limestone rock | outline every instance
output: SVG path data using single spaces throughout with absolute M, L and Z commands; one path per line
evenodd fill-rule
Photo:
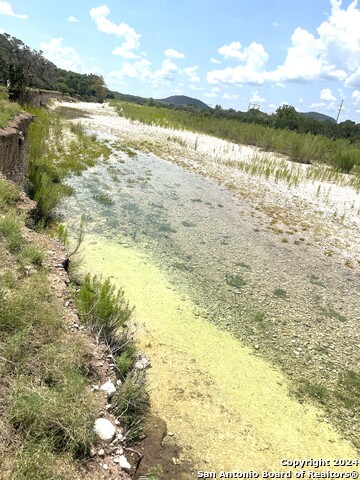
M 120 455 L 119 460 L 119 464 L 122 469 L 127 470 L 129 471 L 131 468 L 131 466 L 124 455 Z
M 109 399 L 113 396 L 116 391 L 116 387 L 115 386 L 111 380 L 107 380 L 100 388 L 101 390 L 106 392 Z
M 114 425 L 108 420 L 104 418 L 99 418 L 95 420 L 94 430 L 96 434 L 101 440 L 110 442 L 114 438 L 116 431 L 116 429 Z

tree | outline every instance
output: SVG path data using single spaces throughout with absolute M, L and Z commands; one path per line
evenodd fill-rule
M 0 34 L 0 81 L 7 86 L 10 100 L 20 100 L 22 95 L 27 88 L 35 87 L 42 88 L 52 88 L 54 84 L 57 67 L 43 57 L 43 52 L 32 50 L 20 40 L 7 34 Z
M 276 128 L 280 128 L 292 130 L 297 130 L 301 123 L 301 116 L 296 112 L 295 108 L 289 105 L 284 104 L 283 106 L 277 108 L 274 118 L 274 125 Z

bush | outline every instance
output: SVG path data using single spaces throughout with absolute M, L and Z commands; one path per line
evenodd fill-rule
M 143 432 L 143 420 L 148 411 L 150 403 L 148 394 L 146 391 L 144 383 L 145 378 L 144 371 L 142 374 L 137 377 L 128 376 L 125 381 L 118 390 L 113 397 L 113 412 L 114 414 L 125 428 L 125 435 L 127 443 L 131 444 L 141 439 Z
M 0 233 L 2 233 L 7 240 L 9 249 L 11 253 L 17 252 L 20 248 L 23 242 L 23 238 L 21 233 L 21 229 L 23 224 L 22 218 L 14 213 L 10 213 L 3 217 L 0 221 Z
M 111 345 L 119 331 L 131 317 L 132 311 L 124 297 L 124 292 L 122 289 L 116 290 L 115 286 L 111 284 L 109 279 L 103 280 L 95 275 L 86 274 L 77 296 L 77 302 L 78 308 L 85 321 L 98 338 L 104 340 Z

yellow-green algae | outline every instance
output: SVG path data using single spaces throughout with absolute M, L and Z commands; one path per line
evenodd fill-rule
M 125 288 L 127 296 L 132 304 L 136 305 L 135 316 L 139 327 L 139 337 L 142 349 L 151 360 L 152 368 L 148 372 L 148 385 L 154 411 L 165 420 L 170 431 L 174 432 L 176 440 L 184 449 L 184 456 L 190 457 L 201 470 L 261 470 L 265 469 L 288 470 L 280 465 L 281 459 L 310 459 L 357 458 L 355 450 L 333 430 L 331 426 L 322 420 L 324 413 L 313 405 L 299 403 L 289 395 L 287 382 L 282 373 L 226 332 L 207 322 L 195 314 L 197 307 L 188 299 L 175 290 L 159 267 L 152 262 L 150 255 L 133 247 L 128 247 L 93 235 L 84 245 L 84 267 L 89 271 L 111 277 L 114 283 Z

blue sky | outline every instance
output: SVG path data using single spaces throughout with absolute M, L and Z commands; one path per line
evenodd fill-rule
M 344 107 L 339 121 L 349 118 L 360 123 L 360 9 L 357 0 L 154 0 L 64 0 L 55 3 L 48 0 L 0 0 L 0 30 L 19 38 L 34 49 L 42 49 L 44 55 L 60 67 L 84 73 L 92 72 L 103 75 L 109 88 L 125 93 L 156 98 L 163 98 L 170 95 L 181 94 L 199 98 L 209 105 L 246 111 L 250 103 L 260 104 L 261 110 L 271 113 L 286 102 L 300 111 L 318 111 L 336 117 L 339 104 L 344 99 Z

